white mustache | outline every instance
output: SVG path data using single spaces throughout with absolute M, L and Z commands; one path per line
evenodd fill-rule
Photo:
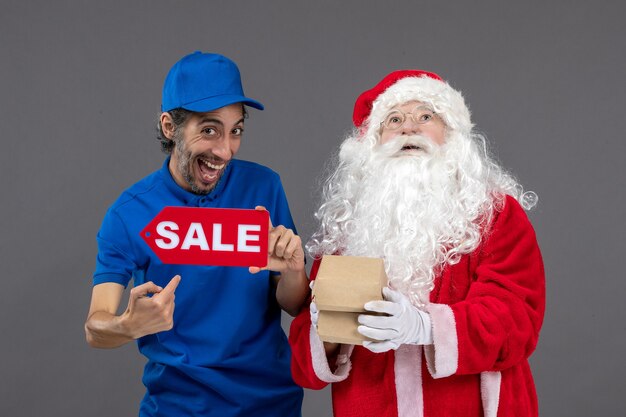
M 398 135 L 384 144 L 376 146 L 373 151 L 380 156 L 393 157 L 401 153 L 402 149 L 406 146 L 413 146 L 418 147 L 427 154 L 432 154 L 436 147 L 433 141 L 428 137 L 420 135 L 412 135 L 408 136 L 404 135 Z

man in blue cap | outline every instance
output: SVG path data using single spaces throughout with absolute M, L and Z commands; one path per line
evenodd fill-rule
M 247 106 L 262 110 L 263 104 L 244 95 L 238 68 L 233 61 L 221 55 L 196 52 L 184 57 L 172 67 L 165 81 L 158 133 L 162 150 L 168 155 L 161 169 L 128 188 L 108 210 L 97 237 L 98 251 L 91 305 L 85 326 L 87 342 L 93 347 L 114 348 L 137 339 L 139 350 L 148 358 L 143 378 L 147 391 L 140 407 L 139 416 L 300 416 L 303 391 L 293 383 L 290 372 L 290 350 L 280 323 L 281 308 L 293 315 L 297 314 L 308 293 L 302 246 L 295 229 L 279 176 L 271 170 L 255 163 L 233 159 L 240 146 Z M 274 227 L 270 228 L 267 269 L 163 264 L 141 239 L 140 232 L 166 206 L 267 209 Z M 125 288 L 132 278 L 134 283 L 126 310 L 120 315 L 116 315 Z

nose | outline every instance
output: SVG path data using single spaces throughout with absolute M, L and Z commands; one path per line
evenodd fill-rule
M 230 144 L 230 140 L 228 136 L 223 136 L 215 142 L 212 151 L 214 155 L 226 161 L 230 160 L 232 155 Z
M 417 134 L 421 132 L 421 125 L 416 122 L 415 122 L 414 118 L 410 116 L 408 117 L 407 117 L 400 129 L 400 134 L 403 135 L 412 135 Z

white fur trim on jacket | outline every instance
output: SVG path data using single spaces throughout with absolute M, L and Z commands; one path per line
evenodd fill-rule
M 424 76 L 422 77 L 407 77 L 399 80 L 378 96 L 372 105 L 372 110 L 368 119 L 368 135 L 374 134 L 378 129 L 385 115 L 394 107 L 410 101 L 419 101 L 432 106 L 433 110 L 443 118 L 449 128 L 469 135 L 473 126 L 471 122 L 470 112 L 461 93 L 451 87 L 448 83 Z
M 424 413 L 423 404 L 422 375 L 422 346 L 403 344 L 394 353 L 394 362 L 395 384 L 397 400 L 398 417 L 423 417 Z
M 433 329 L 433 345 L 428 345 L 424 346 L 425 357 L 429 371 L 433 378 L 441 378 L 449 376 L 455 373 L 458 367 L 458 339 L 456 329 L 456 324 L 453 311 L 448 305 L 442 304 L 428 304 L 425 309 L 430 313 Z
M 484 414 L 485 417 L 497 417 L 499 402 L 501 382 L 501 372 L 481 372 L 481 396 Z
M 313 368 L 317 377 L 321 380 L 328 383 L 339 382 L 344 380 L 348 377 L 351 367 L 350 357 L 354 347 L 353 345 L 341 345 L 336 364 L 337 368 L 334 373 L 330 369 L 324 348 L 323 343 L 320 339 L 315 328 L 311 324 L 310 333 L 310 341 L 312 361 Z

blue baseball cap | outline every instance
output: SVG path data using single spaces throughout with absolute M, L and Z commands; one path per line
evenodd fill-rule
M 265 108 L 260 102 L 249 98 L 244 95 L 239 69 L 233 61 L 222 55 L 197 51 L 184 57 L 173 66 L 166 77 L 163 90 L 161 110 L 165 112 L 178 108 L 183 108 L 190 111 L 199 112 L 207 112 L 236 103 L 242 103 L 260 110 Z

